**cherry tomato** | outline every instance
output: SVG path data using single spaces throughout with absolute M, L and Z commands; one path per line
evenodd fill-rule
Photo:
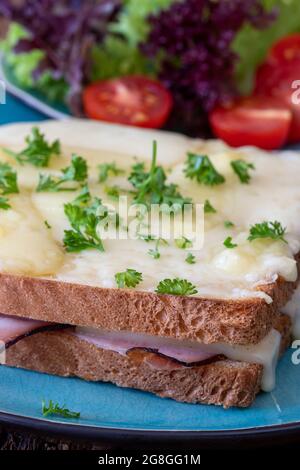
M 163 126 L 167 119 L 171 111 L 172 105 L 172 97 L 170 93 L 160 82 L 141 76 L 127 76 L 120 78 L 95 82 L 85 88 L 83 95 L 83 102 L 85 111 L 88 117 L 99 120 L 141 127 L 152 128 L 159 128 Z
M 295 60 L 296 59 L 300 59 L 300 33 L 294 33 L 283 38 L 277 41 L 272 47 L 269 52 L 268 56 L 267 61 L 274 65 L 277 63 L 278 65 Z
M 253 145 L 268 150 L 279 148 L 285 144 L 288 135 L 291 121 L 291 113 L 288 107 L 279 100 L 272 98 L 268 98 L 253 96 L 253 97 L 240 99 L 225 106 L 215 108 L 210 115 L 210 122 L 213 130 L 216 135 L 230 145 L 235 147 L 247 145 Z
M 256 77 L 255 93 L 259 95 L 273 97 L 281 99 L 284 104 L 289 107 L 292 113 L 292 120 L 288 138 L 288 142 L 293 143 L 300 141 L 300 111 L 299 92 L 296 92 L 300 85 L 300 58 L 298 59 L 294 59 L 287 62 L 276 65 L 272 65 L 269 63 L 264 64 L 258 69 Z

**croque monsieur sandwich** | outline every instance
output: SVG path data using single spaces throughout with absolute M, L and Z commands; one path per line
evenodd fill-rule
M 292 152 L 269 154 L 253 148 L 232 149 L 219 142 L 195 140 L 178 135 L 71 119 L 61 122 L 45 122 L 37 126 L 26 124 L 3 126 L 0 130 L 0 330 L 0 340 L 5 353 L 4 365 L 64 376 L 75 376 L 92 381 L 108 381 L 123 387 L 132 387 L 184 402 L 246 407 L 250 405 L 259 391 L 271 391 L 275 385 L 275 370 L 278 359 L 290 343 L 292 336 L 300 337 L 299 309 L 297 305 L 298 255 L 300 251 L 300 156 Z M 150 226 L 139 213 L 135 239 L 124 236 L 128 231 L 123 214 L 117 212 L 122 195 L 147 208 L 152 203 L 181 207 L 185 204 L 204 204 L 204 245 L 196 249 L 188 237 L 170 240 L 143 231 Z M 115 208 L 115 225 L 122 235 L 117 238 L 100 236 L 97 223 L 113 218 L 108 206 Z

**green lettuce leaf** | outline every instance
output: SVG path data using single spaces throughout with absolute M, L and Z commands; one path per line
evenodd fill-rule
M 95 47 L 92 54 L 93 60 L 93 65 L 91 77 L 92 81 L 131 74 L 139 74 L 156 75 L 157 64 L 146 59 L 140 51 L 138 45 L 145 40 L 149 31 L 149 25 L 147 20 L 148 15 L 169 7 L 175 0 L 124 0 L 124 8 L 117 20 L 110 25 L 110 33 L 101 47 Z

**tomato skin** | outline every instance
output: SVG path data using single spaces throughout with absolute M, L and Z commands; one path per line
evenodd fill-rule
M 271 64 L 280 66 L 281 64 L 286 63 L 290 61 L 296 60 L 300 60 L 300 33 L 295 33 L 284 37 L 276 42 L 271 48 L 268 54 L 267 61 Z
M 291 120 L 291 113 L 287 107 L 279 101 L 272 98 L 264 98 L 254 96 L 240 99 L 225 107 L 220 106 L 214 109 L 210 115 L 210 122 L 215 135 L 223 140 L 232 147 L 238 147 L 248 145 L 255 146 L 267 150 L 272 150 L 282 147 L 286 142 L 289 131 Z
M 300 59 L 295 59 L 279 65 L 273 65 L 269 63 L 263 64 L 258 70 L 256 75 L 255 94 L 268 97 L 274 97 L 281 100 L 285 105 L 289 107 L 292 113 L 292 120 L 288 140 L 289 143 L 295 143 L 300 141 L 300 104 L 298 104 L 292 99 L 295 88 L 293 88 L 293 82 L 300 79 Z
M 87 86 L 83 93 L 83 103 L 85 111 L 88 117 L 94 119 L 108 122 L 147 128 L 159 128 L 163 126 L 168 118 L 173 105 L 172 95 L 160 82 L 141 76 L 128 76 L 109 80 L 105 80 L 93 83 Z

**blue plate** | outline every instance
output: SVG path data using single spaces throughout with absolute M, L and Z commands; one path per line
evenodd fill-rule
M 129 389 L 122 389 L 110 384 L 100 383 L 90 383 L 74 378 L 62 378 L 4 367 L 0 367 L 0 421 L 20 424 L 33 427 L 89 437 L 117 436 L 125 439 L 148 436 L 151 440 L 176 439 L 181 441 L 187 439 L 190 443 L 192 439 L 202 440 L 241 436 L 257 436 L 300 430 L 300 366 L 293 365 L 291 358 L 293 350 L 289 350 L 280 362 L 277 373 L 277 386 L 274 392 L 270 394 L 260 393 L 253 406 L 247 409 L 234 409 L 224 410 L 218 407 L 201 405 L 193 405 L 178 403 L 169 399 L 161 399 L 151 394 Z M 25 105 L 8 94 L 6 105 L 0 105 L 0 125 L 9 122 L 40 120 L 46 119 L 46 115 Z M 61 404 L 65 403 L 70 410 L 80 411 L 81 417 L 77 420 L 67 420 L 57 417 L 44 419 L 41 412 L 41 399 L 57 401 Z

